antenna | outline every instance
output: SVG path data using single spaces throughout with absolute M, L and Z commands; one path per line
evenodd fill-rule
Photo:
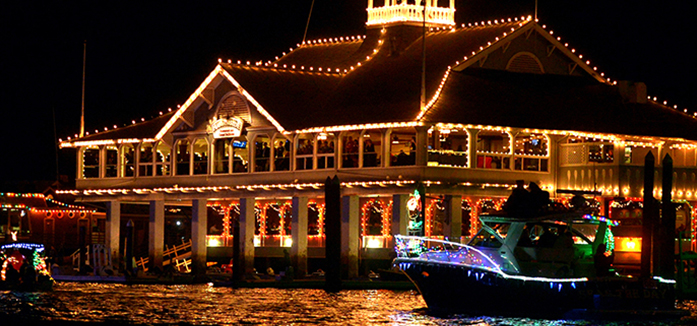
M 315 1 L 313 0 L 311 6 L 310 13 L 309 13 L 303 38 L 302 43 L 305 43 L 306 39 L 307 32 L 309 27 L 310 20 L 314 5 Z
M 423 14 L 422 37 L 422 70 L 421 87 L 420 106 L 420 110 L 423 111 L 426 105 L 426 93 L 425 84 L 426 76 L 425 78 L 426 72 L 426 12 L 427 0 L 422 0 L 423 6 Z
M 536 22 L 538 19 L 538 0 L 535 0 L 535 7 L 534 18 Z
M 84 136 L 85 130 L 85 85 L 86 51 L 86 40 L 84 41 L 83 52 L 83 65 L 82 86 L 82 110 L 81 115 L 80 134 L 80 138 Z

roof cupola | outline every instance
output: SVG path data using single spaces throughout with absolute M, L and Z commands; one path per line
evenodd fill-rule
M 381 27 L 387 25 L 421 25 L 424 21 L 424 3 L 426 8 L 426 25 L 429 27 L 434 27 L 455 26 L 455 0 L 368 0 L 368 18 L 366 24 L 368 28 L 375 27 Z M 439 6 L 443 2 L 448 2 L 448 6 Z M 382 7 L 377 3 L 383 3 Z

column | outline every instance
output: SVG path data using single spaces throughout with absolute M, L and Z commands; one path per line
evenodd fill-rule
M 308 234 L 308 197 L 292 197 L 292 223 L 291 230 L 292 240 L 291 255 L 292 267 L 294 265 L 295 275 L 302 278 L 306 275 L 308 266 L 307 258 Z
M 358 277 L 359 263 L 359 259 L 358 255 L 360 246 L 359 227 L 360 216 L 359 213 L 359 197 L 354 195 L 342 197 L 342 248 L 341 252 L 342 258 L 342 263 L 346 266 L 349 279 Z
M 393 198 L 392 219 L 391 228 L 392 235 L 407 235 L 407 230 L 409 219 L 409 213 L 407 207 L 407 202 L 409 198 L 409 194 L 394 194 Z
M 428 127 L 416 127 L 416 154 L 415 161 L 416 159 L 415 166 L 426 166 L 427 164 L 428 146 L 427 148 L 428 132 Z
M 478 134 L 480 130 L 476 129 L 469 128 L 467 129 L 468 137 L 468 168 L 477 168 L 477 140 Z
M 245 265 L 243 269 L 245 274 L 252 271 L 254 267 L 254 260 L 255 254 L 254 239 L 255 221 L 256 217 L 255 212 L 255 198 L 240 198 L 240 215 L 239 219 L 240 229 L 240 239 L 234 239 L 234 241 L 238 241 L 240 248 L 241 259 Z
M 207 256 L 206 238 L 207 232 L 207 199 L 196 199 L 192 201 L 192 215 L 191 236 L 192 246 L 191 250 L 192 268 L 193 275 L 205 275 L 206 270 Z
M 105 229 L 106 236 L 105 243 L 111 255 L 111 262 L 112 266 L 119 266 L 120 256 L 120 250 L 119 246 L 120 242 L 120 217 L 121 213 L 120 208 L 120 201 L 114 200 L 106 203 L 107 212 L 106 213 L 106 224 Z
M 155 200 L 150 202 L 149 233 L 149 256 L 151 268 L 156 267 L 161 270 L 163 266 L 164 233 L 164 200 Z
M 456 242 L 460 242 L 462 233 L 462 197 L 458 195 L 456 196 L 449 195 L 445 197 L 448 220 L 444 227 L 444 235 L 452 241 Z

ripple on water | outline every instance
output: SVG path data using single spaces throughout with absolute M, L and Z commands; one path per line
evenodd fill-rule
M 130 324 L 237 325 L 241 324 L 260 325 L 437 325 L 466 325 L 473 326 L 506 325 L 631 325 L 642 324 L 640 320 L 629 322 L 606 321 L 550 320 L 456 315 L 444 317 L 430 316 L 420 295 L 414 291 L 367 290 L 350 290 L 333 293 L 311 289 L 237 289 L 212 287 L 205 285 L 136 285 L 59 283 L 53 292 L 37 293 L 0 292 L 0 321 L 41 322 L 45 324 L 80 322 L 108 324 Z M 682 308 L 692 311 L 694 315 L 679 321 L 659 323 L 665 325 L 697 324 L 697 301 L 681 302 Z M 642 323 L 646 325 L 656 325 L 655 321 Z

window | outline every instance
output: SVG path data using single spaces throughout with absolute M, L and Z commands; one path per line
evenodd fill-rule
M 390 166 L 406 166 L 415 164 L 416 150 L 416 138 L 414 132 L 394 132 L 391 134 L 390 151 Z
M 335 137 L 333 133 L 320 133 L 317 137 L 317 169 L 327 169 L 335 167 L 334 161 L 335 149 Z
M 176 150 L 176 157 L 175 155 L 176 163 L 176 172 L 175 170 L 176 175 L 190 175 L 190 144 L 189 140 L 185 139 L 180 139 L 182 140 L 177 141 L 177 145 L 175 146 Z
M 468 167 L 468 141 L 469 137 L 466 130 L 452 129 L 429 129 L 428 154 L 428 166 L 441 166 L 464 167 Z
M 510 137 L 508 133 L 504 131 L 490 130 L 481 130 L 477 136 L 477 168 L 492 169 L 510 169 Z
M 274 150 L 274 171 L 288 171 L 290 168 L 290 142 L 286 139 L 274 140 L 275 145 Z
M 381 161 L 382 137 L 382 133 L 374 131 L 366 131 L 361 138 L 363 142 L 363 167 L 376 167 L 380 166 Z
M 171 149 L 165 142 L 159 141 L 156 148 L 155 159 L 155 174 L 158 176 L 170 176 L 170 171 Z
M 206 139 L 200 138 L 194 141 L 193 148 L 193 155 L 194 171 L 193 171 L 195 175 L 208 174 L 208 143 Z
M 149 143 L 141 143 L 140 147 L 138 159 L 138 176 L 153 176 L 153 145 Z
M 269 138 L 266 136 L 257 136 L 255 140 L 255 154 L 254 158 L 255 166 L 254 172 L 270 171 L 270 166 L 269 161 L 270 155 Z
M 515 170 L 531 171 L 540 171 L 544 172 L 548 171 L 548 158 L 549 154 L 548 149 L 548 141 L 546 136 L 542 134 L 520 134 L 515 138 L 514 149 L 515 156 L 514 167 Z
M 230 148 L 231 141 L 230 137 L 225 139 L 216 139 L 214 147 L 214 173 L 219 174 L 226 174 L 230 172 L 230 158 L 231 146 Z
M 233 161 L 232 169 L 233 173 L 241 173 L 248 172 L 248 163 L 249 159 L 248 148 L 248 143 L 246 137 L 239 137 L 232 141 L 231 145 L 233 153 L 232 155 Z
M 342 168 L 353 168 L 358 167 L 358 160 L 359 146 L 358 139 L 360 135 L 356 132 L 349 132 L 342 136 Z
M 97 147 L 88 147 L 83 150 L 83 178 L 99 178 L 100 153 L 100 149 Z
M 121 146 L 121 155 L 122 177 L 133 177 L 135 174 L 135 151 L 133 145 L 129 144 Z
M 114 146 L 106 146 L 106 158 L 105 173 L 105 177 L 109 178 L 118 176 L 118 149 Z
M 298 136 L 296 146 L 296 170 L 309 170 L 313 169 L 314 142 L 314 135 L 310 134 L 307 134 Z

